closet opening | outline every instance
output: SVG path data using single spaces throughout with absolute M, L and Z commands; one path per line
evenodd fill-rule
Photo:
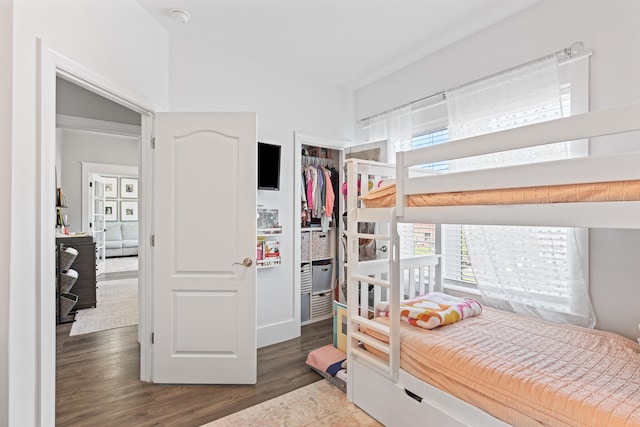
M 343 266 L 344 248 L 340 240 L 344 229 L 341 219 L 344 209 L 344 205 L 340 190 L 344 181 L 343 164 L 343 148 L 346 142 L 295 132 L 295 153 L 296 175 L 294 180 L 295 192 L 295 266 L 294 275 L 296 294 L 296 310 L 301 326 L 332 318 L 335 304 L 346 301 L 340 290 L 344 279 Z

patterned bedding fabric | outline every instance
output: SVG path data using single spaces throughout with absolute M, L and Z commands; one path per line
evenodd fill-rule
M 559 203 L 588 202 L 617 201 L 635 201 L 640 200 L 640 180 L 579 184 L 488 190 L 411 195 L 408 199 L 408 206 L 413 207 L 438 206 L 491 205 L 526 204 Z M 388 207 L 396 206 L 396 186 L 392 184 L 375 189 L 360 198 L 367 208 Z
M 337 372 L 344 368 L 343 365 L 347 355 L 332 345 L 334 344 L 329 344 L 310 352 L 305 363 L 308 365 L 322 373 L 326 373 L 332 376 L 336 376 Z
M 541 321 L 485 307 L 482 315 L 432 330 L 426 330 L 401 323 L 401 368 L 414 376 L 482 409 L 495 417 L 515 426 L 555 426 L 620 427 L 640 426 L 640 350 L 636 342 L 612 333 Z M 388 318 L 376 318 L 381 323 L 388 323 Z
M 444 325 L 450 324 L 469 317 L 479 315 L 482 311 L 482 307 L 480 303 L 474 299 L 457 297 L 438 292 L 433 292 L 400 302 L 400 309 L 401 319 L 409 324 L 427 329 L 432 329 Z M 389 303 L 381 303 L 376 305 L 376 316 L 389 317 Z

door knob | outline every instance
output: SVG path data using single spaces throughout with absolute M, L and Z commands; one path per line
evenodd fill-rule
M 241 262 L 236 262 L 231 265 L 242 265 L 246 267 L 251 267 L 253 263 L 252 259 L 250 258 L 246 258 Z

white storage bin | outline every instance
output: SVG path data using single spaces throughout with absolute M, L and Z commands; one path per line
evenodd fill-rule
M 310 248 L 311 232 L 302 232 L 301 235 L 301 262 L 310 261 Z
M 326 291 L 328 292 L 315 295 L 311 295 L 311 318 L 313 319 L 325 316 L 331 316 L 333 313 L 333 302 L 332 298 L 331 291 Z
M 329 262 L 324 263 L 314 263 L 312 267 L 312 292 L 314 293 L 329 290 L 332 288 L 331 283 L 332 273 L 332 269 L 333 265 Z
M 318 232 L 314 231 L 311 234 L 312 243 L 311 241 L 311 255 L 313 260 L 332 258 L 331 247 L 332 241 L 330 232 Z
M 312 293 L 312 281 L 311 264 L 302 264 L 301 269 L 301 294 L 308 293 Z

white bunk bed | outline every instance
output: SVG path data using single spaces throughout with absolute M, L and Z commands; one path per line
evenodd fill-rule
M 413 195 L 551 186 L 640 180 L 640 151 L 475 171 L 444 174 L 427 174 L 415 170 L 415 166 L 453 159 L 545 144 L 631 132 L 640 131 L 640 103 L 602 110 L 417 150 L 397 153 L 396 165 L 354 160 L 347 161 L 347 228 L 348 380 L 347 398 L 387 426 L 412 424 L 448 426 L 502 426 L 509 425 L 481 409 L 420 379 L 401 368 L 401 331 L 399 309 L 404 263 L 400 258 L 397 223 L 524 225 L 617 228 L 640 229 L 640 199 L 635 196 L 614 201 L 457 206 L 410 207 L 408 200 Z M 370 187 L 366 184 L 371 179 L 375 188 L 379 182 L 395 177 L 395 205 L 372 208 L 362 207 L 357 194 L 366 197 Z M 387 271 L 381 275 L 380 263 L 362 262 L 358 259 L 358 239 L 372 238 L 387 242 L 391 250 L 387 262 Z M 390 308 L 388 323 L 382 324 L 371 320 L 369 307 L 357 301 L 366 301 L 370 287 L 387 289 Z M 363 222 L 385 224 L 376 235 L 359 234 L 357 224 Z M 361 329 L 373 331 L 386 338 L 382 340 L 364 334 Z M 440 290 L 440 279 L 438 275 L 430 290 Z M 528 421 L 524 425 L 547 425 L 545 421 Z M 630 137 L 640 143 L 640 136 L 634 132 Z M 564 425 L 573 425 L 569 419 Z

